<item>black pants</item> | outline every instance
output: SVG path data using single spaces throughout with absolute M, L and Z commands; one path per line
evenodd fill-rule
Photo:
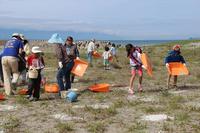
M 40 94 L 40 89 L 41 79 L 41 75 L 39 72 L 38 77 L 37 79 L 29 79 L 28 88 L 28 95 L 31 96 L 33 95 L 34 98 L 38 98 L 39 100 Z
M 2 82 L 4 82 L 3 73 L 1 59 L 0 61 L 0 78 Z

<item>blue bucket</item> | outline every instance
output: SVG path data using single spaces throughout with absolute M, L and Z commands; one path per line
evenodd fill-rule
M 67 100 L 71 102 L 73 102 L 77 101 L 77 98 L 78 96 L 76 92 L 71 91 L 71 93 L 70 91 L 67 95 Z

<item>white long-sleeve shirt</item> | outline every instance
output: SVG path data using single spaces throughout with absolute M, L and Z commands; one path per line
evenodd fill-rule
M 94 42 L 91 42 L 88 44 L 87 51 L 89 53 L 95 50 L 95 46 Z

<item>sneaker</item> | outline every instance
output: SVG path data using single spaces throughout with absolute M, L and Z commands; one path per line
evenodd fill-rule
M 32 96 L 29 98 L 30 103 L 31 102 L 34 101 L 38 101 L 39 99 L 40 98 L 36 98 Z
M 133 89 L 129 89 L 128 92 L 131 96 L 132 95 L 134 94 L 134 90 Z
M 34 97 L 30 96 L 32 97 L 29 97 L 28 99 L 30 102 L 34 100 Z
M 34 96 L 33 101 L 37 102 L 35 101 L 39 101 L 39 98 L 35 98 Z
M 139 92 L 143 92 L 143 89 L 141 85 L 138 86 Z
M 29 95 L 26 95 L 25 98 L 28 99 L 32 96 Z

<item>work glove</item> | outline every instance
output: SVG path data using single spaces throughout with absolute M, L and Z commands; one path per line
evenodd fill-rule
M 143 64 L 142 67 L 142 68 L 147 69 Z
M 186 63 L 183 63 L 184 66 L 186 66 Z
M 63 68 L 63 66 L 62 62 L 57 63 L 59 64 L 59 68 Z
M 166 63 L 166 67 L 169 67 L 169 65 L 170 64 Z

